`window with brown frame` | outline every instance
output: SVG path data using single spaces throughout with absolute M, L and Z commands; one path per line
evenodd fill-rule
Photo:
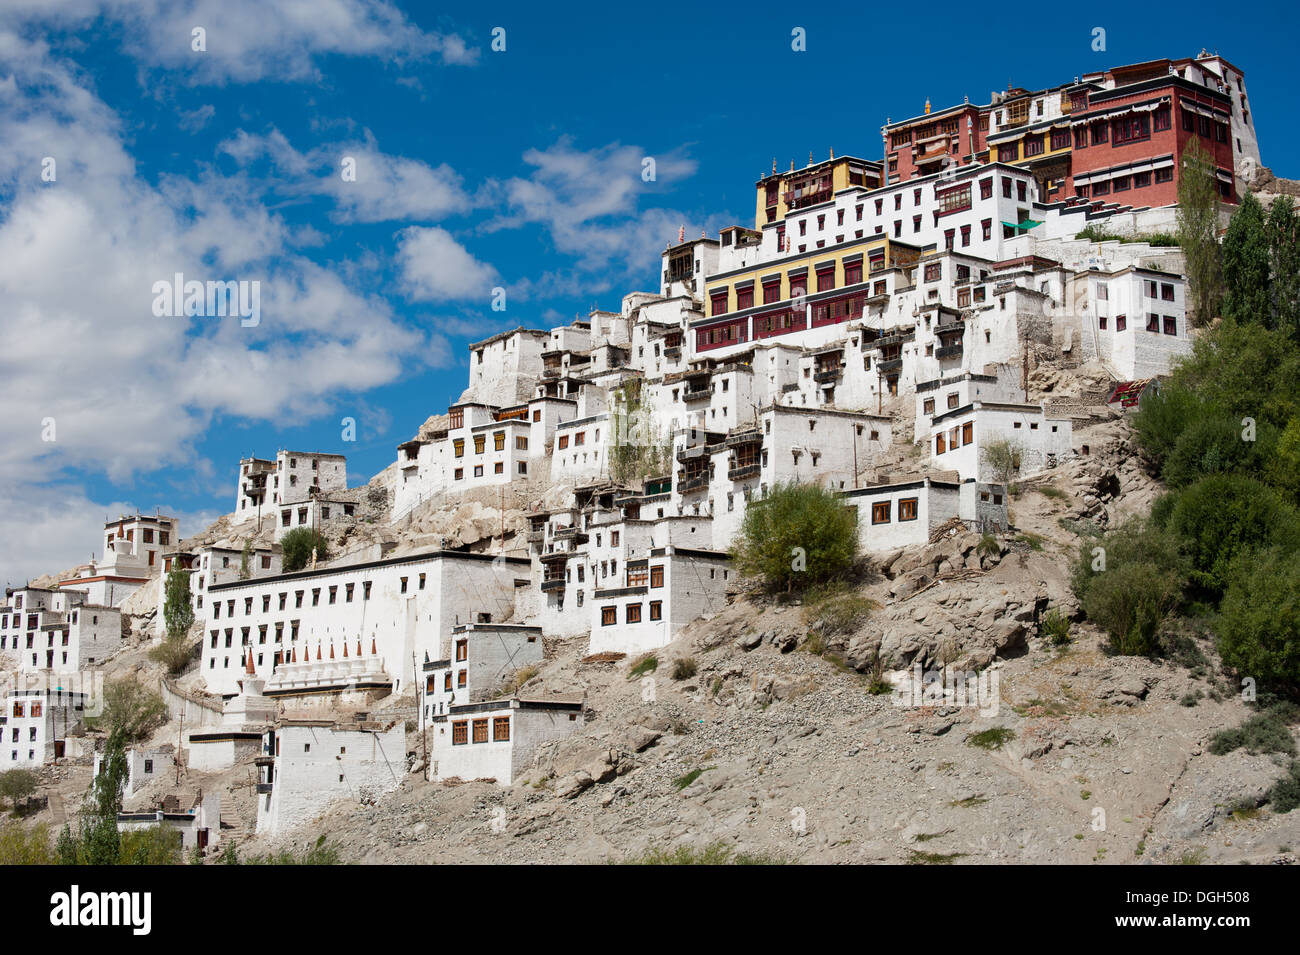
M 458 688 L 463 688 L 467 686 L 467 670 L 459 670 L 457 676 L 457 684 Z
M 634 604 L 627 604 L 625 612 L 626 623 L 631 624 L 641 622 L 642 614 L 642 606 L 639 602 Z
M 486 439 L 486 435 L 476 435 L 473 437 L 475 453 L 480 454 L 484 453 L 485 449 Z
M 935 438 L 935 454 L 940 455 L 946 452 L 946 446 L 945 435 L 942 433 L 938 433 Z
M 463 639 L 456 642 L 456 659 L 458 662 L 467 660 L 468 650 L 468 643 L 467 639 Z
M 505 431 L 500 431 L 493 434 L 494 444 L 494 451 L 502 451 L 505 447 Z
M 452 724 L 452 745 L 465 745 L 468 741 L 468 721 L 457 721 Z
M 493 719 L 493 741 L 497 742 L 510 740 L 510 717 L 497 717 Z
M 613 626 L 616 622 L 616 607 L 612 606 L 606 606 L 601 608 L 601 626 Z
M 444 691 L 450 692 L 453 689 L 452 684 L 452 675 L 451 671 L 447 671 L 444 676 Z
M 644 566 L 637 567 L 628 567 L 626 573 L 626 587 L 642 587 L 646 586 L 649 576 L 648 568 Z
M 962 442 L 964 446 L 973 443 L 973 422 L 967 422 L 962 427 Z
M 928 398 L 923 400 L 923 413 L 926 415 L 933 415 L 935 408 L 935 402 L 933 398 Z
M 488 736 L 489 720 L 485 718 L 473 720 L 473 741 L 475 744 L 488 742 Z
M 899 500 L 899 521 L 909 521 L 916 520 L 918 515 L 918 498 L 911 498 Z
M 651 621 L 657 621 L 662 619 L 662 601 L 650 601 L 650 612 L 649 616 Z
M 872 524 L 878 524 L 890 522 L 891 506 L 891 502 L 885 501 L 872 504 Z

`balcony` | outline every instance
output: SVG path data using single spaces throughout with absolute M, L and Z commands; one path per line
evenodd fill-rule
M 689 402 L 708 398 L 711 394 L 711 390 L 707 383 L 699 387 L 688 386 L 683 395 L 684 401 Z
M 681 357 L 682 353 L 682 346 L 678 345 L 668 346 L 664 349 L 664 354 L 666 358 L 675 360 Z
M 541 589 L 543 593 L 558 592 L 565 590 L 566 581 L 562 578 L 552 578 L 550 579 L 544 579 L 541 584 Z
M 270 794 L 273 789 L 273 783 L 265 782 L 258 782 L 256 785 L 256 793 L 260 795 L 265 794 Z
M 695 476 L 682 478 L 679 482 L 678 487 L 678 492 L 682 495 L 707 488 L 709 481 L 709 477 L 707 473 L 702 473 Z
M 270 766 L 274 764 L 275 757 L 268 754 L 263 754 L 255 757 L 253 761 L 255 765 L 260 767 L 265 766 Z
M 737 481 L 752 477 L 756 477 L 760 474 L 761 467 L 759 463 L 752 463 L 754 464 L 740 465 L 729 468 L 728 473 L 729 480 L 733 481 Z
M 962 356 L 964 347 L 962 343 L 960 342 L 954 344 L 940 347 L 935 351 L 936 357 L 940 360 Z
M 533 530 L 528 533 L 527 538 L 527 543 L 539 543 L 543 541 L 545 537 L 545 529 Z
M 837 367 L 816 372 L 813 377 L 815 382 L 820 383 L 830 382 L 839 380 L 842 376 L 842 368 Z
M 688 461 L 703 458 L 706 453 L 706 445 L 697 445 L 692 447 L 684 448 L 678 451 L 676 457 L 679 463 L 685 463 Z
M 756 429 L 742 432 L 728 436 L 725 442 L 726 447 L 731 448 L 743 445 L 754 444 L 761 444 L 762 440 L 762 434 Z
M 877 362 L 876 367 L 881 374 L 888 374 L 892 372 L 900 370 L 902 365 L 902 361 L 900 357 L 899 359 L 882 360 Z

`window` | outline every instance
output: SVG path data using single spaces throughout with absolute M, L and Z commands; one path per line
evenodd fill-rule
M 954 392 L 948 394 L 946 397 L 948 409 L 953 409 L 957 407 L 959 402 L 959 393 Z
M 409 578 L 404 576 L 400 578 L 400 592 L 405 594 L 408 590 L 408 584 Z
M 503 431 L 493 432 L 494 448 L 495 451 L 502 451 L 505 447 L 505 432 Z
M 468 650 L 468 643 L 467 639 L 463 639 L 456 642 L 456 654 L 455 658 L 458 662 L 467 660 Z
M 973 441 L 973 422 L 967 422 L 962 427 L 962 443 L 965 445 L 970 445 Z
M 457 674 L 457 684 L 458 688 L 465 688 L 467 685 L 467 670 L 460 670 Z
M 1168 283 L 1161 283 L 1160 289 L 1162 301 L 1175 301 L 1175 290 L 1173 285 Z
M 465 745 L 468 741 L 468 721 L 458 721 L 452 723 L 452 745 Z
M 485 452 L 486 436 L 481 434 L 473 436 L 474 445 L 476 454 L 481 454 Z
M 562 450 L 567 448 L 569 444 L 569 435 L 561 435 L 558 440 L 558 448 Z
M 1150 117 L 1146 114 L 1136 114 L 1111 121 L 1111 128 L 1112 147 L 1117 147 L 1129 143 L 1150 139 Z
M 493 742 L 510 741 L 510 717 L 497 717 L 493 719 Z
M 488 736 L 489 720 L 485 718 L 473 720 L 473 741 L 475 744 L 488 742 Z
M 945 437 L 943 433 L 936 434 L 935 443 L 935 454 L 940 455 L 946 452 L 946 444 Z
M 641 622 L 642 608 L 641 604 L 638 603 L 634 604 L 628 604 L 625 611 L 626 623 L 631 624 Z
M 612 606 L 604 606 L 601 610 L 601 626 L 613 626 L 616 622 L 616 607 Z
M 1163 321 L 1163 332 L 1165 335 L 1176 336 L 1177 332 L 1177 327 L 1176 318 L 1172 316 L 1164 316 Z
M 1126 328 L 1126 315 L 1120 315 L 1116 317 L 1116 331 L 1124 331 Z
M 899 500 L 899 521 L 909 521 L 916 520 L 918 515 L 918 498 L 910 498 Z
M 890 522 L 891 506 L 891 502 L 885 501 L 872 504 L 872 524 L 878 524 Z
M 662 601 L 651 601 L 649 605 L 649 616 L 650 620 L 655 621 L 662 619 Z
M 988 199 L 992 197 L 993 193 L 993 180 L 991 176 L 980 180 L 980 187 L 981 199 Z
M 459 438 L 453 440 L 454 454 L 457 458 L 463 457 L 464 453 L 465 442 L 463 438 Z
M 742 289 L 737 288 L 737 310 L 744 310 L 753 307 L 753 290 L 752 286 Z
M 933 415 L 935 408 L 935 402 L 933 398 L 928 398 L 923 401 L 923 413 L 926 415 Z
M 1108 124 L 1105 120 L 1091 123 L 1091 145 L 1097 145 L 1106 143 L 1108 136 Z
M 835 271 L 833 265 L 827 268 L 818 269 L 816 273 L 817 291 L 825 291 L 835 289 Z

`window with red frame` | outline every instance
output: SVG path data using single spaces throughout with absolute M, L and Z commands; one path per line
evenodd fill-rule
M 719 315 L 727 313 L 727 303 L 728 295 L 726 291 L 711 293 L 710 297 L 711 301 L 711 315 Z
M 861 283 L 863 278 L 863 270 L 862 261 L 844 265 L 845 281 L 845 285 L 848 286 Z
M 737 310 L 743 310 L 753 307 L 753 287 L 752 286 L 742 289 L 737 289 L 736 295 L 737 297 Z
M 780 278 L 772 281 L 765 281 L 763 284 L 763 303 L 766 304 L 776 302 L 780 300 L 780 291 L 781 287 Z
M 816 273 L 817 291 L 822 291 L 833 290 L 835 287 L 835 270 L 833 265 L 831 267 L 823 269 L 818 269 Z

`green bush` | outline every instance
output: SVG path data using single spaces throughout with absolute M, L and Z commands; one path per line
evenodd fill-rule
M 196 657 L 202 642 L 191 639 L 183 633 L 178 636 L 165 636 L 160 643 L 149 650 L 149 658 L 161 664 L 171 675 L 180 674 Z
M 12 769 L 0 773 L 0 796 L 9 800 L 13 809 L 17 810 L 19 801 L 33 794 L 36 790 L 39 779 L 35 772 L 25 769 Z
M 1270 789 L 1266 797 L 1276 813 L 1288 813 L 1300 805 L 1300 761 L 1292 760 L 1289 765 L 1286 772 Z
M 1293 687 L 1300 684 L 1300 551 L 1275 547 L 1242 560 L 1234 569 L 1231 582 L 1221 603 L 1218 625 L 1218 646 L 1224 663 L 1263 684 L 1278 681 Z
M 28 827 L 12 822 L 0 822 L 0 865 L 52 865 L 55 860 L 50 848 L 48 827 L 43 823 Z
M 1275 490 L 1254 479 L 1238 475 L 1220 475 L 1204 478 L 1179 492 L 1168 514 L 1166 528 L 1179 538 L 1190 561 L 1189 579 L 1207 595 L 1216 598 L 1224 592 L 1234 561 L 1252 549 L 1296 540 L 1300 534 L 1300 521 L 1295 508 L 1282 499 Z
M 1265 463 L 1272 455 L 1277 439 L 1277 431 L 1267 423 L 1257 426 L 1255 440 L 1244 440 L 1241 422 L 1213 416 L 1194 422 L 1182 431 L 1162 467 L 1161 476 L 1173 487 L 1188 486 L 1203 477 L 1234 472 L 1250 474 L 1262 473 Z
M 1071 621 L 1057 609 L 1052 607 L 1041 619 L 1039 627 L 1039 635 L 1055 646 L 1063 646 L 1069 644 L 1071 637 Z
M 1120 527 L 1100 538 L 1083 542 L 1072 576 L 1073 588 L 1087 617 L 1107 632 L 1113 652 L 1128 655 L 1147 655 L 1155 652 L 1158 646 L 1157 634 L 1165 616 L 1180 603 L 1185 579 L 1185 562 L 1179 550 L 1179 542 L 1174 536 L 1150 522 L 1136 521 Z M 1099 546 L 1102 552 L 1100 559 L 1094 551 Z
M 732 557 L 740 573 L 771 593 L 801 592 L 832 579 L 844 576 L 853 568 L 858 556 L 857 519 L 856 510 L 845 507 L 838 493 L 816 485 L 800 484 L 777 484 L 762 500 L 750 502 L 732 550 Z
M 1269 707 L 1251 716 L 1239 726 L 1214 733 L 1209 746 L 1210 753 L 1223 756 L 1241 747 L 1251 754 L 1268 753 L 1280 753 L 1296 756 L 1296 746 L 1289 727 L 1300 715 L 1295 705 L 1283 702 Z
M 695 676 L 698 671 L 698 666 L 694 658 L 685 658 L 677 659 L 674 663 L 672 671 L 672 678 L 677 681 L 689 679 Z
M 182 861 L 182 834 L 177 830 L 158 825 L 139 830 L 122 832 L 119 864 L 128 865 L 176 865 Z
M 848 583 L 837 581 L 813 588 L 805 595 L 804 618 L 809 627 L 817 627 L 822 636 L 833 636 L 851 633 L 860 627 L 878 606 L 874 601 L 860 594 Z
M 328 543 L 319 531 L 312 528 L 300 527 L 289 531 L 280 540 L 282 551 L 282 567 L 285 572 L 293 572 L 301 570 L 309 566 L 314 548 L 318 562 L 327 560 L 330 555 Z
M 125 677 L 107 683 L 103 693 L 103 709 L 101 714 L 92 720 L 95 725 L 109 732 L 120 730 L 128 743 L 143 740 L 166 721 L 168 713 L 165 701 L 159 693 L 148 688 L 131 677 Z
M 622 860 L 622 864 L 633 865 L 781 865 L 792 864 L 788 856 L 772 852 L 756 853 L 740 852 L 723 842 L 716 842 L 699 849 L 683 846 L 673 849 L 651 848 Z

